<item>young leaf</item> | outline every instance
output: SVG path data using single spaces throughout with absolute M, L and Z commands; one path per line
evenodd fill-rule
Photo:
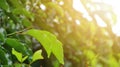
M 26 57 L 22 58 L 22 62 L 24 62 L 28 57 L 29 56 L 24 56 Z
M 13 48 L 12 49 L 12 54 L 15 55 L 19 62 L 22 62 L 22 53 L 18 52 Z
M 42 54 L 41 56 L 42 50 L 40 50 L 36 51 L 33 55 L 32 62 L 37 61 L 35 60 L 43 59 L 43 58 Z
M 25 33 L 35 38 L 42 44 L 46 51 L 48 55 L 48 58 L 50 56 L 51 52 L 54 54 L 59 61 L 60 63 L 64 64 L 63 57 L 63 52 L 62 43 L 59 41 L 57 39 L 54 35 L 46 31 L 36 30 L 37 29 L 33 29 L 29 30 Z
M 24 62 L 28 57 L 29 56 L 24 56 L 26 57 L 22 58 L 22 53 L 18 52 L 13 48 L 12 49 L 12 54 L 15 55 L 19 62 Z

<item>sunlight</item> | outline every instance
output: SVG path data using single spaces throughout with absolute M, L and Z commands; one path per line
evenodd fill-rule
M 80 21 L 79 20 L 75 20 L 76 24 L 79 25 L 80 25 Z
M 98 25 L 102 27 L 106 27 L 107 26 L 103 20 L 97 15 L 94 15 L 94 16 L 96 20 Z
M 86 10 L 80 1 L 81 0 L 73 0 L 73 7 L 75 10 L 80 12 L 83 13 L 83 17 L 85 17 L 88 21 L 92 21 L 92 18 L 91 18 Z
M 103 0 L 103 2 L 108 3 L 106 4 L 112 5 L 113 9 L 113 10 L 117 16 L 117 21 L 115 25 L 113 25 L 112 29 L 113 33 L 114 33 L 118 36 L 120 36 L 120 7 L 119 9 L 120 5 L 120 0 Z
M 46 9 L 45 5 L 41 4 L 40 7 L 44 12 Z
M 78 11 L 83 13 L 87 13 L 87 12 L 84 7 L 80 1 L 81 0 L 73 0 L 73 8 Z
M 114 22 L 116 23 L 112 25 L 112 27 L 113 33 L 117 35 L 118 36 L 120 36 L 120 28 L 119 30 L 120 24 L 120 7 L 119 9 L 120 5 L 120 0 L 93 0 L 91 1 L 97 2 L 101 2 L 111 5 L 115 14 L 117 15 L 117 22 Z M 86 15 L 88 15 L 87 11 L 86 10 L 80 1 L 81 0 L 73 0 L 73 8 L 77 11 L 81 12 Z M 99 16 L 95 15 L 96 20 L 98 25 L 102 27 L 105 27 L 107 25 L 105 23 Z M 88 7 L 92 7 L 88 4 L 87 5 Z M 97 10 L 98 10 L 102 9 L 98 7 Z M 94 11 L 94 8 L 92 8 L 91 11 Z M 110 16 L 108 13 L 108 18 Z M 87 17 L 85 16 L 87 19 L 88 19 Z M 93 20 L 91 19 L 89 19 L 89 20 Z

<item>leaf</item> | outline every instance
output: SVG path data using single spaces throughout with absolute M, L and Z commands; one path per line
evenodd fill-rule
M 8 13 L 9 11 L 9 6 L 6 0 L 0 0 L 0 8 L 1 8 L 7 11 Z
M 12 49 L 12 54 L 15 55 L 19 62 L 22 62 L 22 53 L 18 52 L 13 48 Z
M 36 51 L 33 55 L 32 62 L 37 61 L 35 60 L 43 59 L 43 58 L 42 54 L 41 56 L 42 50 L 40 50 Z
M 28 57 L 29 56 L 24 56 L 26 57 L 22 58 L 22 62 L 24 62 Z
M 16 39 L 11 38 L 7 38 L 6 41 L 6 45 L 11 47 L 12 48 L 13 48 L 18 51 L 21 52 L 21 53 L 26 55 L 27 53 L 27 51 L 25 50 L 27 50 L 25 46 L 20 42 Z
M 46 51 L 48 55 L 48 57 L 49 57 L 52 51 L 51 49 L 51 45 L 50 42 L 51 44 L 50 39 L 48 36 L 49 35 L 45 35 L 49 33 L 45 31 L 41 31 L 32 29 L 33 30 L 29 30 L 25 33 L 35 38 L 42 44 Z
M 60 63 L 64 64 L 63 56 L 64 58 L 63 54 L 63 50 L 62 43 L 59 41 L 57 40 L 53 43 L 57 45 L 53 45 L 52 48 L 52 52 L 56 57 L 59 61 Z
M 15 55 L 19 62 L 24 62 L 28 57 L 29 56 L 24 56 L 26 57 L 22 58 L 22 53 L 18 52 L 13 48 L 12 49 L 12 54 Z
M 51 53 L 53 53 L 57 59 L 58 59 L 60 63 L 64 64 L 63 57 L 63 50 L 62 43 L 59 41 L 57 39 L 54 35 L 46 31 L 36 30 L 37 29 L 32 29 L 30 30 L 29 30 L 26 32 L 25 33 L 35 38 L 42 44 L 46 51 L 48 55 L 48 59 Z

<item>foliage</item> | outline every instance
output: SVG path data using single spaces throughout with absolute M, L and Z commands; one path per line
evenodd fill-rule
M 63 52 L 62 43 L 58 40 L 57 39 L 54 35 L 46 31 L 37 30 L 32 24 L 34 21 L 34 14 L 26 8 L 28 4 L 26 3 L 30 1 L 20 0 L 13 0 L 15 1 L 9 0 L 0 0 L 0 66 L 4 66 L 11 67 L 15 66 L 16 67 L 26 67 L 31 66 L 35 67 L 35 65 L 34 64 L 43 59 L 45 56 L 42 55 L 42 50 L 44 50 L 43 48 L 46 48 L 45 46 L 49 46 L 49 42 L 50 42 L 52 47 L 47 47 L 49 49 L 46 49 L 46 52 L 43 53 L 50 52 L 49 57 L 50 59 L 50 57 L 51 51 L 62 65 L 63 63 L 64 65 L 63 56 Z M 42 47 L 41 50 L 35 49 L 34 48 L 35 44 L 36 46 L 37 40 L 36 41 L 37 38 L 39 43 L 40 42 L 38 45 Z M 37 64 L 37 66 L 42 66 L 39 64 Z M 28 34 L 30 35 L 32 36 L 28 36 Z M 33 40 L 34 38 L 35 40 Z M 60 55 L 59 53 L 60 51 Z

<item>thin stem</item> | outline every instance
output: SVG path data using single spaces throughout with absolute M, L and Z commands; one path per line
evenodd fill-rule
M 7 33 L 7 37 L 15 34 L 21 34 L 25 31 L 33 28 L 31 27 L 27 27 L 29 28 L 26 28 L 22 30 L 18 31 L 8 34 Z

